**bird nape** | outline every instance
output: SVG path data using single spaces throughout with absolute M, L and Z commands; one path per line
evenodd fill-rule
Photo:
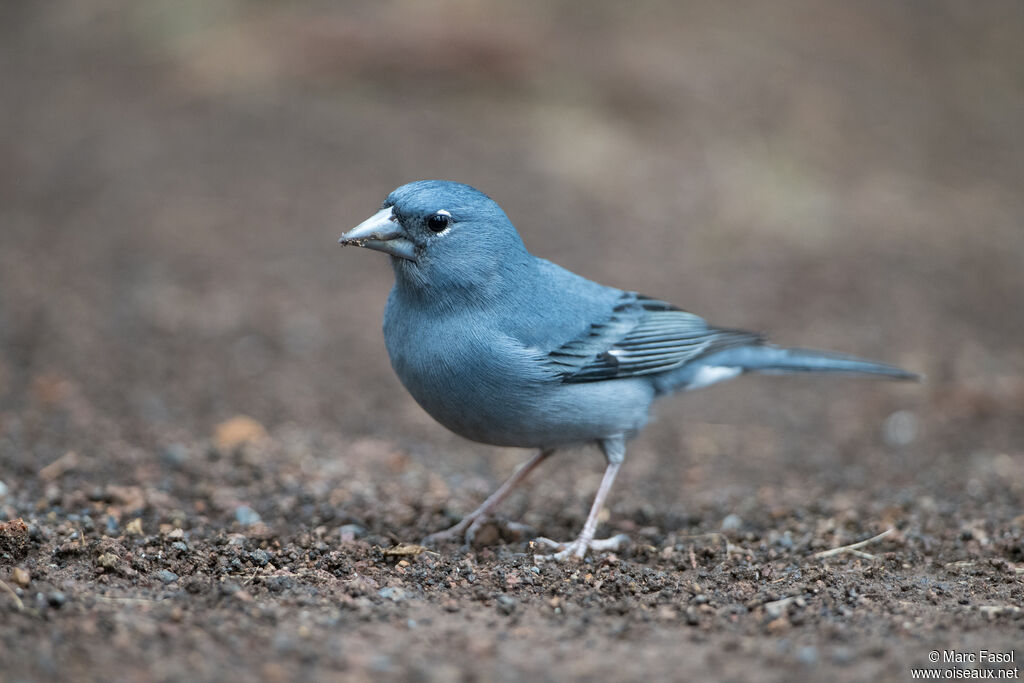
M 588 550 L 617 549 L 627 538 L 595 539 L 599 514 L 625 456 L 625 442 L 643 428 L 652 402 L 659 396 L 703 387 L 747 373 L 774 374 L 825 373 L 911 381 L 919 376 L 886 364 L 837 353 L 775 347 L 759 334 L 711 326 L 701 318 L 665 302 L 595 283 L 529 253 L 509 219 L 495 202 L 474 188 L 455 182 L 431 180 L 409 183 L 393 191 L 376 214 L 340 237 L 339 244 L 361 246 L 389 254 L 396 278 L 383 316 L 385 342 L 393 368 L 411 395 L 433 418 L 457 434 L 485 444 L 538 448 L 538 452 L 475 510 L 450 529 L 430 535 L 424 543 L 463 539 L 467 541 L 504 498 L 559 447 L 595 442 L 605 454 L 607 467 L 581 534 L 568 544 L 538 539 L 553 550 L 548 559 L 582 558 Z

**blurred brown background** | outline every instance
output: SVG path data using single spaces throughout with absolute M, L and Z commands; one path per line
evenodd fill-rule
M 716 3 L 422 3 L 95 2 L 4 4 L 0 270 L 1 405 L 17 410 L 40 377 L 58 380 L 132 442 L 147 444 L 208 430 L 218 420 L 243 412 L 269 425 L 292 421 L 353 434 L 383 433 L 433 449 L 470 448 L 431 423 L 404 393 L 387 364 L 378 325 L 392 275 L 382 256 L 336 250 L 335 237 L 373 211 L 390 189 L 415 178 L 450 178 L 476 185 L 502 204 L 534 252 L 594 279 L 667 299 L 721 324 L 763 330 L 781 343 L 833 348 L 896 362 L 929 375 L 926 388 L 761 380 L 733 384 L 663 408 L 651 437 L 670 441 L 687 430 L 676 422 L 720 422 L 741 433 L 752 421 L 782 431 L 851 418 L 850 431 L 868 432 L 888 408 L 920 407 L 957 389 L 1020 405 L 1023 368 L 1024 148 L 1023 11 L 1018 3 L 750 3 L 721 7 Z M 1007 449 L 1005 436 L 982 429 L 972 447 Z
M 337 249 L 336 236 L 372 213 L 393 187 L 418 178 L 448 178 L 477 186 L 502 204 L 532 251 L 593 279 L 671 301 L 722 325 L 761 330 L 780 343 L 834 349 L 892 362 L 929 375 L 925 386 L 808 379 L 748 379 L 661 404 L 658 419 L 636 443 L 612 504 L 613 516 L 645 511 L 694 518 L 710 529 L 757 497 L 796 500 L 863 495 L 861 509 L 882 509 L 927 495 L 995 524 L 1020 514 L 1024 432 L 1024 5 L 1018 2 L 523 2 L 252 2 L 64 0 L 2 3 L 0 20 L 0 478 L 26 505 L 44 492 L 34 473 L 70 449 L 91 463 L 84 486 L 127 477 L 125 462 L 153 467 L 162 448 L 200 442 L 231 415 L 249 414 L 274 434 L 284 429 L 337 436 L 338 443 L 383 438 L 451 485 L 465 510 L 525 454 L 467 443 L 434 424 L 405 393 L 388 366 L 379 325 L 392 274 L 382 255 Z M 582 510 L 601 472 L 598 457 L 588 452 L 551 468 L 530 522 L 542 527 L 566 486 Z M 341 447 L 315 454 L 325 462 L 347 456 Z

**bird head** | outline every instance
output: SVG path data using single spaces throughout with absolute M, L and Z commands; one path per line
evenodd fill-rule
M 479 288 L 494 280 L 497 273 L 528 256 L 519 235 L 501 208 L 485 194 L 467 185 L 448 181 L 428 180 L 404 184 L 389 195 L 378 212 L 342 236 L 338 241 L 342 246 L 355 245 L 390 254 L 398 283 L 418 289 L 451 288 Z

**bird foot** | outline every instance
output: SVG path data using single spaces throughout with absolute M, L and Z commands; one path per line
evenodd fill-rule
M 625 534 L 619 534 L 606 539 L 586 539 L 582 536 L 569 543 L 559 542 L 543 537 L 536 538 L 535 543 L 548 546 L 557 551 L 551 554 L 543 555 L 536 555 L 534 559 L 541 560 L 564 561 L 573 558 L 582 559 L 590 549 L 597 552 L 608 551 L 617 551 L 630 542 L 629 536 Z
M 456 524 L 447 529 L 430 534 L 421 540 L 421 545 L 428 546 L 451 542 L 470 542 L 471 538 L 471 534 L 475 534 L 476 529 L 482 521 L 481 519 L 473 519 L 466 517 Z
M 473 545 L 479 531 L 492 522 L 496 527 L 494 534 L 484 534 L 480 539 L 482 545 L 500 538 L 511 539 L 520 539 L 536 532 L 528 525 L 502 520 L 486 515 L 480 515 L 475 517 L 467 517 L 448 529 L 428 535 L 421 541 L 421 545 L 435 545 L 452 542 L 463 542 L 467 545 Z M 490 537 L 489 541 L 485 536 Z

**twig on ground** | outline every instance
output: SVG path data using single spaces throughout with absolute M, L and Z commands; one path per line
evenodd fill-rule
M 62 456 L 39 470 L 39 477 L 46 481 L 52 481 L 60 477 L 65 473 L 74 469 L 79 465 L 79 459 L 76 451 L 69 451 Z
M 415 544 L 409 544 L 401 543 L 390 548 L 382 549 L 382 554 L 389 557 L 394 557 L 417 556 L 423 553 L 436 556 L 439 554 L 430 550 L 424 546 Z
M 98 602 L 113 604 L 125 603 L 128 604 L 144 604 L 146 605 L 155 604 L 159 601 L 145 598 L 128 597 L 114 596 L 92 595 L 91 597 Z
M 890 528 L 885 531 L 871 538 L 851 544 L 818 552 L 812 555 L 812 558 L 821 559 L 848 553 L 867 559 L 875 559 L 875 556 L 859 550 L 860 548 L 883 539 L 895 532 L 896 528 Z

